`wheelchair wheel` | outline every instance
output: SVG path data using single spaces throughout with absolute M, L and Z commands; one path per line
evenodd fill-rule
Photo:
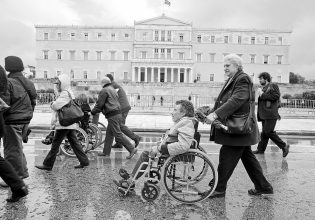
M 160 193 L 160 189 L 157 185 L 148 183 L 144 183 L 144 186 L 141 191 L 141 198 L 145 201 L 149 201 L 149 202 L 153 201 L 158 198 L 158 197 Z
M 75 129 L 76 135 L 76 136 L 81 146 L 83 151 L 84 151 L 85 153 L 88 148 L 89 143 L 88 136 L 84 130 L 78 127 Z M 73 150 L 67 138 L 66 137 L 62 143 L 61 142 L 60 148 L 62 152 L 66 155 L 70 157 L 75 157 L 74 151 Z
M 100 140 L 98 144 L 98 146 L 99 146 L 105 142 L 105 135 L 103 135 L 103 132 L 106 132 L 107 127 L 103 124 L 103 123 L 99 122 L 97 124 L 98 129 L 99 128 L 102 135 Z
M 92 123 L 89 123 L 89 128 L 88 126 L 87 132 L 89 139 L 89 146 L 88 150 L 93 150 L 98 146 L 102 139 L 102 133 L 98 126 Z
M 183 154 L 177 155 L 168 159 L 165 163 L 162 169 L 162 181 L 167 193 L 173 198 L 178 201 L 187 204 L 191 204 L 202 201 L 212 194 L 215 188 L 217 183 L 217 173 L 214 165 L 205 153 L 204 153 L 199 150 L 190 150 Z M 202 173 L 202 178 L 199 178 L 201 173 Z M 208 168 L 204 169 L 206 165 Z M 196 180 L 198 176 L 198 181 Z

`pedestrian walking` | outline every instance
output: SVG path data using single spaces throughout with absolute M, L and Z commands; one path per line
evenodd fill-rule
M 259 88 L 257 92 L 258 94 L 258 108 L 257 115 L 258 121 L 262 121 L 262 127 L 261 138 L 256 150 L 252 152 L 255 154 L 263 154 L 265 151 L 268 144 L 270 138 L 281 150 L 282 148 L 282 152 L 283 158 L 287 156 L 289 152 L 290 145 L 284 142 L 277 134 L 275 130 L 274 131 L 277 121 L 281 118 L 279 114 L 278 109 L 280 105 L 280 92 L 279 88 L 277 84 L 271 82 L 271 78 L 270 74 L 266 72 L 259 73 L 259 82 L 263 89 Z
M 271 185 L 266 179 L 259 163 L 252 151 L 250 145 L 257 144 L 259 135 L 257 123 L 254 111 L 249 111 L 250 107 L 254 110 L 254 102 L 250 99 L 251 95 L 253 98 L 252 83 L 250 78 L 243 70 L 242 60 L 238 55 L 230 54 L 224 57 L 224 70 L 228 78 L 217 98 L 212 110 L 208 105 L 197 109 L 207 116 L 206 124 L 211 124 L 210 140 L 222 145 L 219 156 L 218 175 L 218 182 L 215 191 L 209 198 L 220 197 L 224 197 L 226 192 L 227 184 L 232 174 L 240 159 L 241 159 L 244 166 L 251 180 L 254 184 L 254 188 L 248 191 L 249 195 L 273 194 L 273 189 Z M 250 112 L 252 121 L 251 132 L 243 134 L 232 134 L 225 131 L 221 126 L 217 126 L 217 120 L 224 124 L 226 119 L 234 116 L 247 114 L 248 116 Z
M 152 108 L 154 106 L 155 102 L 155 96 L 152 96 Z
M 55 101 L 51 105 L 51 109 L 53 110 L 54 116 L 52 120 L 52 127 L 55 127 L 55 131 L 50 151 L 49 152 L 41 165 L 34 166 L 39 169 L 51 171 L 53 167 L 59 150 L 60 145 L 66 136 L 74 152 L 80 163 L 73 168 L 79 169 L 77 168 L 83 168 L 89 165 L 89 161 L 87 155 L 83 151 L 80 143 L 77 138 L 75 129 L 78 125 L 75 123 L 68 126 L 64 126 L 60 125 L 59 118 L 57 112 L 59 110 L 73 99 L 76 98 L 75 97 L 70 87 L 70 77 L 65 74 L 61 74 L 56 78 L 54 79 L 59 95 Z
M 122 87 L 115 81 L 114 82 L 114 77 L 110 74 L 105 75 L 111 80 L 111 86 L 117 91 L 120 107 L 120 109 L 122 117 L 122 124 L 125 125 L 128 114 L 131 109 L 131 107 L 128 101 L 128 99 L 126 93 Z M 141 137 L 137 135 L 133 132 L 126 126 L 122 126 L 121 129 L 122 132 L 131 139 L 135 142 L 135 146 L 136 148 L 139 144 L 141 139 Z M 116 142 L 115 145 L 112 146 L 112 148 L 122 148 L 122 145 Z
M 111 81 L 108 77 L 104 77 L 101 81 L 101 84 L 103 87 L 99 94 L 98 98 L 94 107 L 91 112 L 92 115 L 102 112 L 108 120 L 108 125 L 106 130 L 106 134 L 103 152 L 98 154 L 100 156 L 110 156 L 112 145 L 114 138 L 120 144 L 121 144 L 128 150 L 129 154 L 125 159 L 131 159 L 137 151 L 137 147 L 136 149 L 123 134 L 121 130 L 125 130 L 130 129 L 122 123 L 123 119 L 121 113 L 121 108 L 119 102 L 119 98 L 118 94 L 115 89 L 111 85 Z
M 163 106 L 163 102 L 164 100 L 163 96 L 161 96 L 160 101 L 161 106 Z
M 31 104 L 30 98 L 24 88 L 19 81 L 13 78 L 8 78 L 4 70 L 0 65 L 0 96 L 6 104 L 10 106 L 3 114 L 4 122 L 3 149 L 4 147 L 4 159 L 10 163 L 13 167 L 17 173 L 19 177 L 23 179 L 29 176 L 26 159 L 23 150 L 23 138 L 22 134 L 26 131 L 29 123 L 33 116 L 33 108 Z M 22 62 L 15 63 L 15 67 L 17 71 L 22 71 L 24 68 Z M 0 185 L 6 187 L 7 187 L 7 183 L 1 182 Z

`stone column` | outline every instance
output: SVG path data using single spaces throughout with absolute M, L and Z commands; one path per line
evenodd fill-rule
M 132 67 L 132 82 L 135 82 L 135 68 L 137 67 Z
M 174 82 L 174 69 L 175 68 L 171 67 L 171 82 Z
M 138 82 L 141 82 L 141 67 L 138 67 Z
M 147 67 L 145 67 L 145 73 L 144 71 L 145 76 L 145 80 L 143 81 L 147 82 L 148 81 L 147 77 L 148 79 L 147 74 Z
M 192 69 L 193 68 L 189 68 L 190 79 L 190 83 L 193 83 L 193 80 L 197 78 L 195 77 L 193 72 Z
M 158 82 L 160 82 L 160 67 L 158 67 Z
M 151 67 L 151 82 L 154 82 L 154 67 Z

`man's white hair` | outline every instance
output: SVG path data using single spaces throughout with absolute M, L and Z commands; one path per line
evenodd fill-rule
M 111 81 L 108 77 L 104 76 L 106 77 L 102 78 L 101 83 L 102 85 L 106 85 L 111 83 Z
M 238 66 L 238 69 L 242 70 L 243 66 L 242 62 L 243 64 L 243 62 L 242 58 L 236 54 L 229 54 L 224 57 L 224 62 L 227 61 L 229 61 L 234 64 Z

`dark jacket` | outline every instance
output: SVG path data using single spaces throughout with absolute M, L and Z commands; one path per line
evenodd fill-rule
M 21 81 L 23 84 L 25 88 L 27 93 L 30 97 L 31 104 L 33 109 L 33 111 L 36 105 L 36 101 L 37 95 L 35 87 L 32 81 L 31 81 L 24 76 L 23 75 L 21 72 L 12 72 L 8 74 L 8 78 L 12 78 L 17 80 L 19 82 Z
M 261 96 L 258 99 L 258 108 L 257 115 L 258 121 L 269 119 L 280 119 L 280 114 L 279 116 L 278 110 L 280 95 L 280 91 L 278 85 L 273 83 L 269 83 L 268 85 L 263 88 L 263 92 Z
M 0 94 L 2 99 L 11 107 L 3 113 L 4 121 L 5 119 L 5 124 L 28 124 L 32 118 L 33 116 L 33 110 L 30 99 L 27 93 L 20 83 L 16 79 L 10 78 L 9 77 L 7 87 L 8 87 L 7 91 L 4 93 Z
M 98 98 L 94 107 L 91 112 L 93 116 L 94 115 L 98 113 L 101 112 L 106 116 L 104 117 L 108 118 L 115 115 L 120 114 L 120 107 L 118 95 L 116 91 L 111 85 L 112 84 L 106 84 L 108 85 L 104 85 L 104 86 L 100 92 Z
M 130 110 L 131 108 L 131 107 L 128 100 L 127 96 L 123 88 L 118 84 L 114 81 L 113 80 L 111 84 L 113 88 L 117 91 L 119 99 L 119 101 L 121 109 L 121 113 L 124 113 Z
M 218 119 L 223 123 L 227 117 L 233 114 L 249 113 L 250 100 L 249 99 L 249 92 L 250 84 L 252 84 L 251 80 L 247 74 L 241 71 L 240 71 L 234 75 L 231 81 L 227 81 L 224 86 L 216 100 L 214 107 L 210 112 L 215 112 L 219 118 Z M 257 122 L 254 111 L 254 102 L 252 106 L 253 110 L 252 116 L 255 122 L 254 127 L 252 133 L 244 135 L 232 135 L 224 132 L 221 128 L 216 128 L 213 124 L 211 127 L 210 140 L 214 140 L 216 144 L 235 146 L 249 146 L 257 143 L 259 138 L 259 133 L 258 129 Z M 254 99 L 254 93 L 252 90 L 252 99 Z

